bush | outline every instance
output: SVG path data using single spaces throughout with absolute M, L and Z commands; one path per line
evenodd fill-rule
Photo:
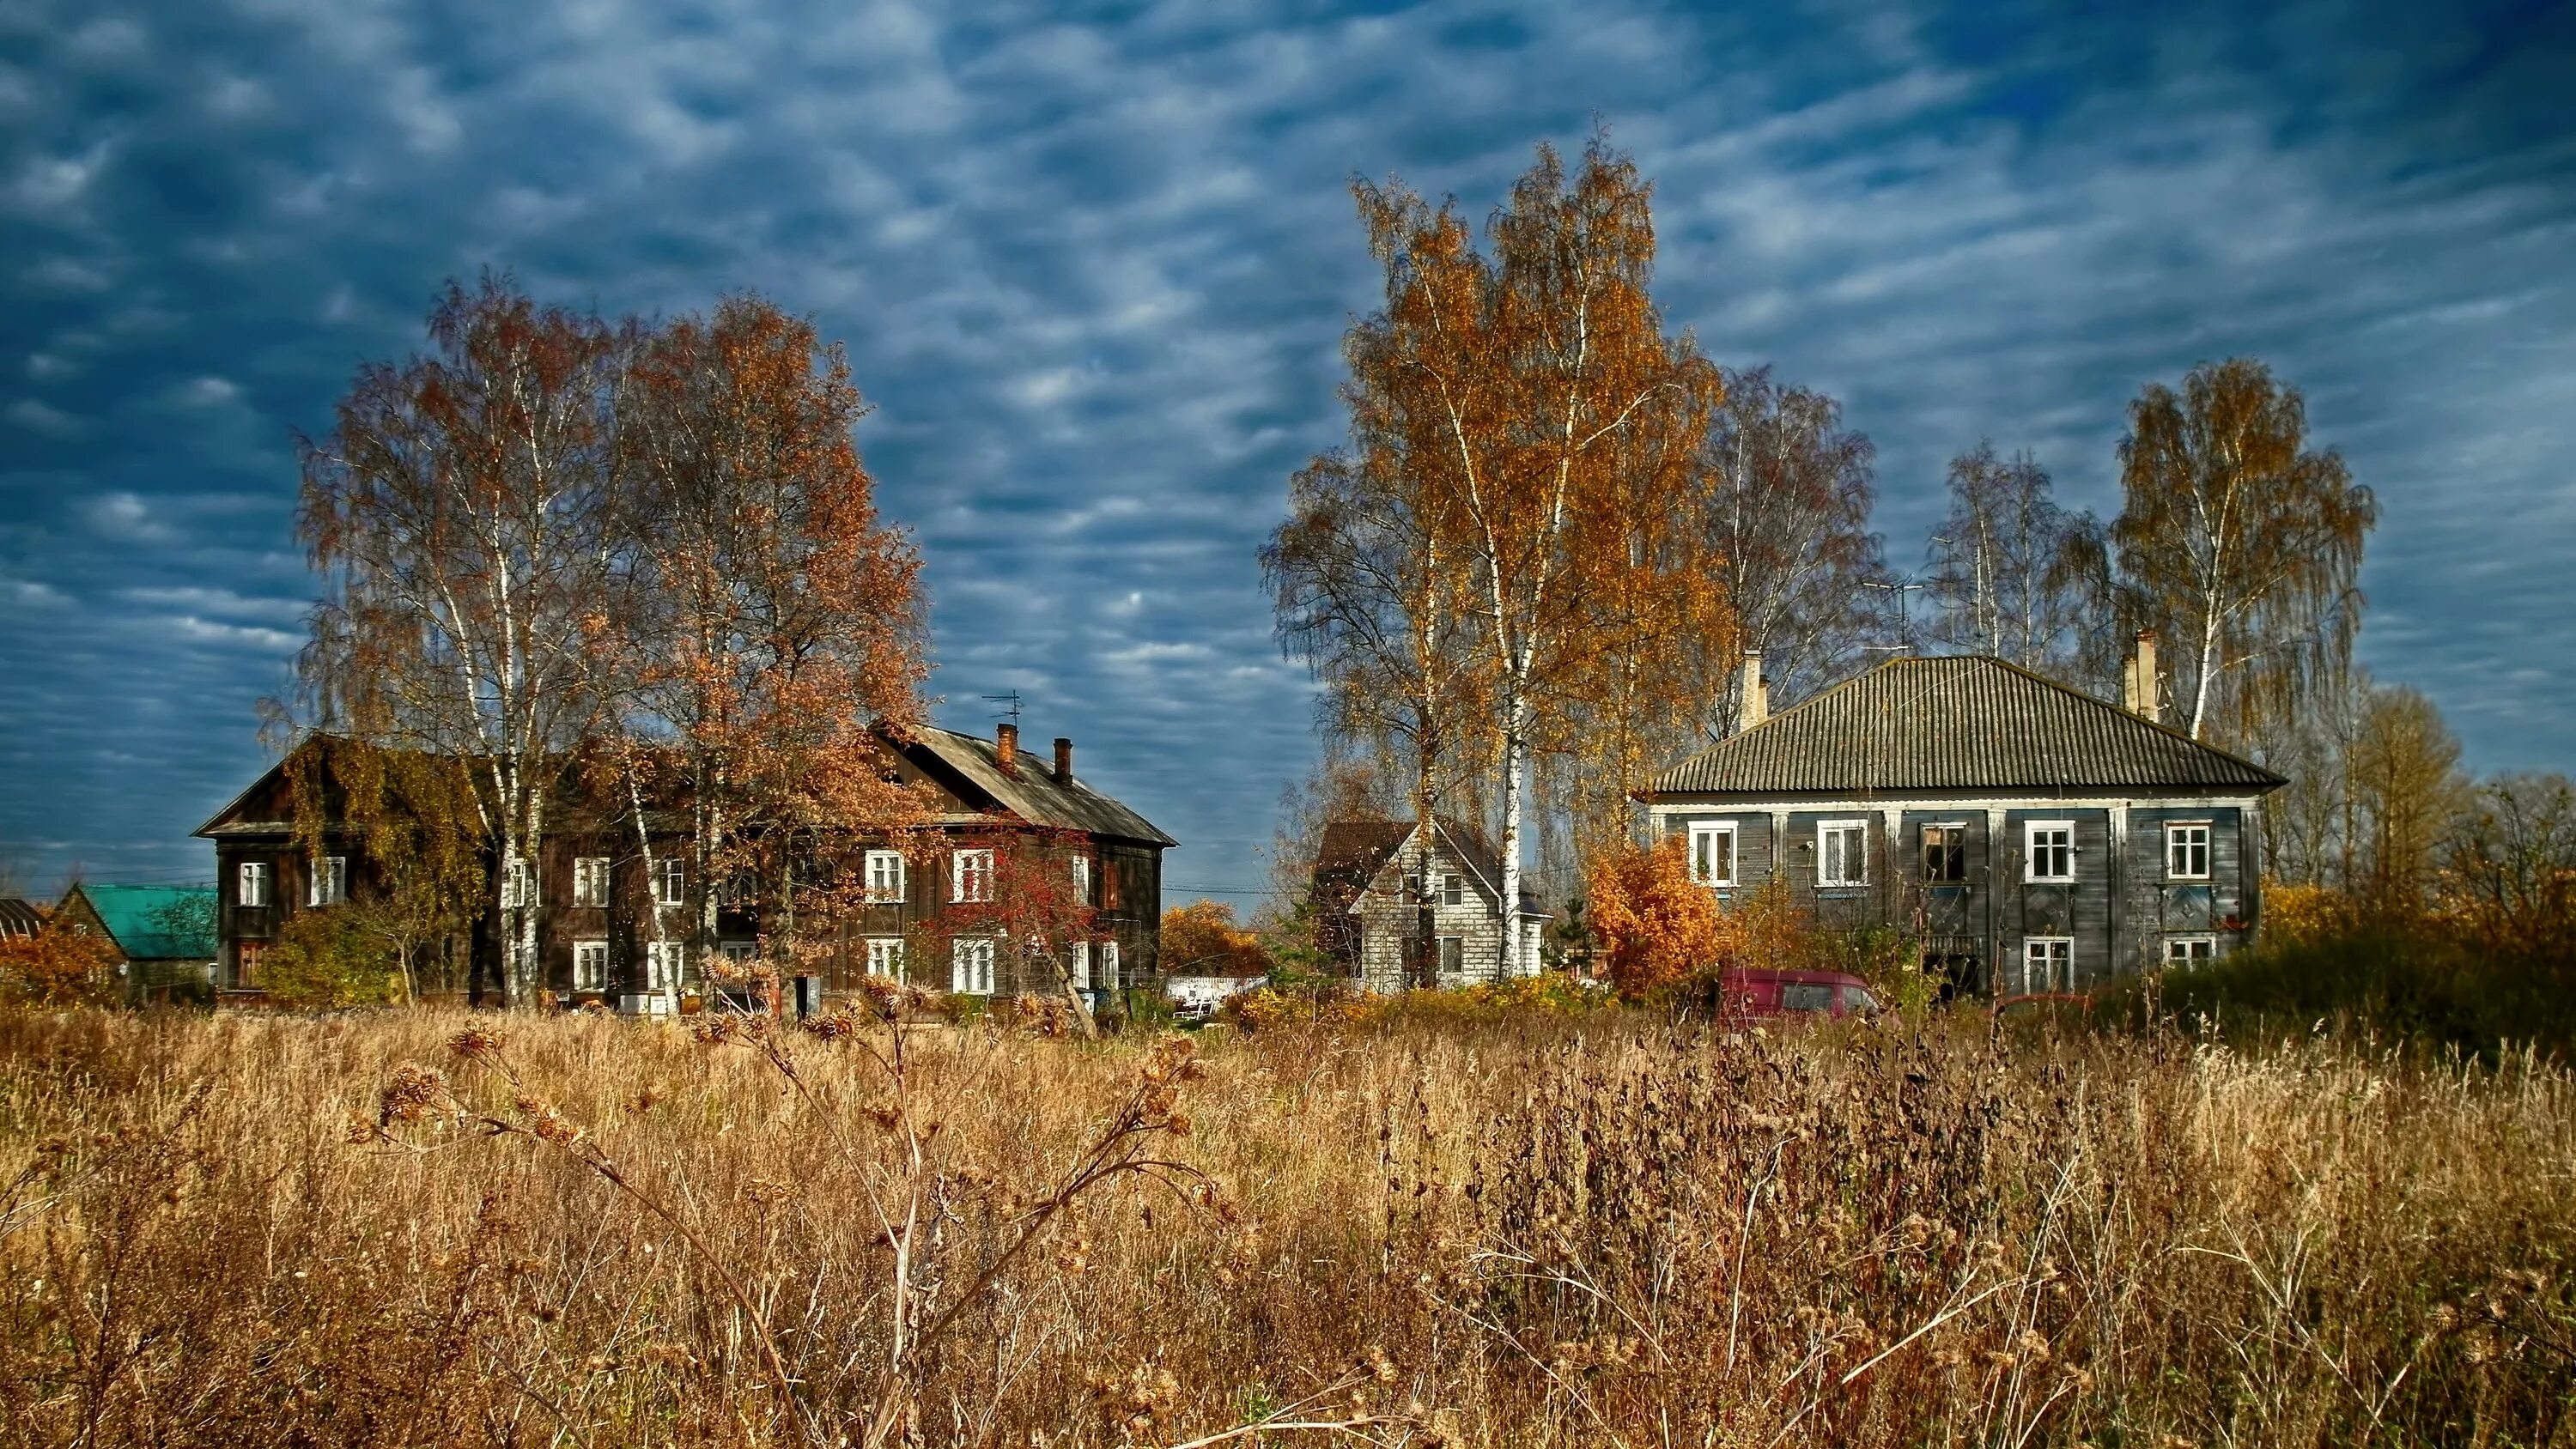
M 404 978 L 391 946 L 367 928 L 356 909 L 334 907 L 300 912 L 289 918 L 260 964 L 260 982 L 269 1001 L 282 1006 L 315 1009 L 398 1003 L 406 997 Z
M 48 927 L 29 937 L 0 938 L 0 1002 L 45 1006 L 112 1003 L 117 996 L 112 954 L 100 939 L 80 931 Z

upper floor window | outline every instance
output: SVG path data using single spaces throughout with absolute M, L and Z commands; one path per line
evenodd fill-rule
M 905 899 L 905 861 L 900 851 L 891 849 L 872 849 L 867 851 L 864 862 L 867 899 L 873 903 L 899 903 Z
M 988 848 L 963 849 L 953 852 L 951 901 L 961 903 L 989 902 L 993 897 L 994 851 Z
M 1692 822 L 1688 830 L 1690 871 L 1692 880 L 1698 884 L 1714 886 L 1732 885 L 1735 881 L 1737 828 L 1732 822 Z
M 654 900 L 656 905 L 662 907 L 677 907 L 685 904 L 687 875 L 686 862 L 676 859 L 666 859 L 659 862 L 655 880 Z
M 2075 878 L 2074 827 L 2072 821 L 2030 821 L 2025 824 L 2026 854 L 2026 879 L 2031 882 L 2072 882 Z
M 1441 905 L 1448 907 L 1458 907 L 1464 904 L 1464 893 L 1463 876 L 1452 873 L 1441 876 Z
M 609 857 L 579 857 L 574 860 L 573 889 L 573 904 L 578 907 L 605 907 L 609 902 Z
M 1089 856 L 1077 854 L 1072 858 L 1071 865 L 1072 878 L 1078 904 L 1086 905 L 1090 903 L 1092 891 L 1092 862 Z
M 506 909 L 530 909 L 540 905 L 536 873 L 530 863 L 524 859 L 514 858 L 505 862 L 502 883 L 502 906 Z
M 1818 826 L 1817 881 L 1818 886 L 1855 886 L 1867 883 L 1867 822 L 1863 820 L 1822 821 Z
M 1965 826 L 1960 823 L 1929 824 L 1922 828 L 1923 878 L 1928 884 L 1960 883 L 1966 880 Z
M 2169 878 L 2181 880 L 2205 880 L 2211 876 L 2211 828 L 2207 823 L 2169 824 L 2166 829 L 2167 869 Z
M 239 864 L 237 874 L 237 904 L 252 907 L 264 907 L 270 904 L 271 878 L 272 865 L 263 861 L 244 861 Z
M 346 900 L 346 858 L 339 856 L 313 857 L 308 883 L 307 906 L 324 906 L 342 903 Z

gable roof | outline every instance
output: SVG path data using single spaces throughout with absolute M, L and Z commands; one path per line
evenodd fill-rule
M 82 883 L 74 886 L 69 894 L 84 898 L 120 951 L 130 959 L 212 958 L 217 948 L 213 930 L 216 894 L 213 887 L 173 887 Z
M 1414 836 L 1415 830 L 1411 821 L 1328 821 L 1320 843 L 1314 877 L 1319 886 L 1333 885 L 1338 895 L 1354 898 Z M 1484 884 L 1486 896 L 1499 902 L 1501 896 L 1501 858 L 1476 832 L 1447 817 L 1434 817 L 1439 834 L 1464 865 Z M 1549 916 L 1537 907 L 1534 892 L 1525 884 L 1521 891 L 1520 913 L 1524 916 Z M 1345 909 L 1350 901 L 1346 898 L 1333 901 L 1329 909 Z
M 1987 656 L 1897 657 L 1690 757 L 1657 776 L 1639 799 L 1695 794 L 1864 793 L 1881 790 L 2041 791 L 2075 788 L 2184 788 L 2264 793 L 2287 782 L 2267 769 L 2005 661 Z
M 32 937 L 42 928 L 44 918 L 34 905 L 25 899 L 12 897 L 0 897 L 0 938 L 19 937 Z
M 1065 828 L 1170 847 L 1178 843 L 1123 804 L 1090 788 L 1076 776 L 1070 784 L 1058 784 L 1049 765 L 1023 750 L 1013 773 L 1006 775 L 1000 766 L 995 741 L 923 725 L 912 732 L 909 742 L 1004 809 L 1030 823 Z

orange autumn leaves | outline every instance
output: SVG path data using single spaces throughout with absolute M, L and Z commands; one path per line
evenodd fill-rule
M 1595 852 L 1587 877 L 1590 927 L 1599 941 L 1608 975 L 1621 996 L 1648 1000 L 1670 994 L 1727 969 L 1789 963 L 1802 951 L 1810 923 L 1776 887 L 1756 890 L 1730 908 L 1721 904 L 1716 892 L 1691 878 L 1684 837 L 1674 835 L 1648 847 L 1626 845 Z

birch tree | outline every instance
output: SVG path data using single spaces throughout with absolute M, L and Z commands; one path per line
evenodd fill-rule
M 297 529 L 324 587 L 298 667 L 308 723 L 382 748 L 468 761 L 475 826 L 487 854 L 486 907 L 503 946 L 507 999 L 530 1006 L 539 986 L 534 879 L 563 756 L 601 717 L 587 659 L 612 558 L 607 509 L 623 338 L 600 320 L 537 305 L 505 281 L 488 275 L 474 292 L 452 282 L 429 316 L 430 356 L 361 367 L 327 438 L 300 440 L 303 482 Z
M 1702 531 L 1709 578 L 1731 629 L 1715 637 L 1705 670 L 1718 683 L 1704 727 L 1715 738 L 1733 734 L 1740 716 L 1741 664 L 1746 650 L 1760 650 L 1775 703 L 1790 703 L 1850 673 L 1877 630 L 1867 586 L 1886 578 L 1881 541 L 1868 527 L 1874 502 L 1873 447 L 1866 437 L 1843 427 L 1840 402 L 1812 389 L 1779 383 L 1767 367 L 1724 374 L 1723 401 L 1706 436 L 1699 483 L 1687 506 Z
M 2112 531 L 2124 613 L 2170 645 L 2171 689 L 2181 724 L 2195 739 L 2253 742 L 2293 707 L 2304 680 L 2348 662 L 2363 600 L 2357 582 L 2366 537 L 2379 513 L 2370 489 L 2354 483 L 2339 453 L 2307 448 L 2303 396 L 2278 382 L 2264 363 L 2242 358 L 2192 368 L 2179 391 L 2151 382 L 2130 407 L 2131 430 L 2119 449 L 2125 506 Z
M 1989 441 L 1953 459 L 1948 470 L 1949 512 L 1930 541 L 1928 581 L 1935 639 L 1949 648 L 2003 658 L 2028 669 L 2061 678 L 2074 678 L 2089 605 L 2084 573 L 2099 527 L 2088 513 L 2071 513 L 2056 503 L 2050 475 L 2028 451 L 2000 458 Z

